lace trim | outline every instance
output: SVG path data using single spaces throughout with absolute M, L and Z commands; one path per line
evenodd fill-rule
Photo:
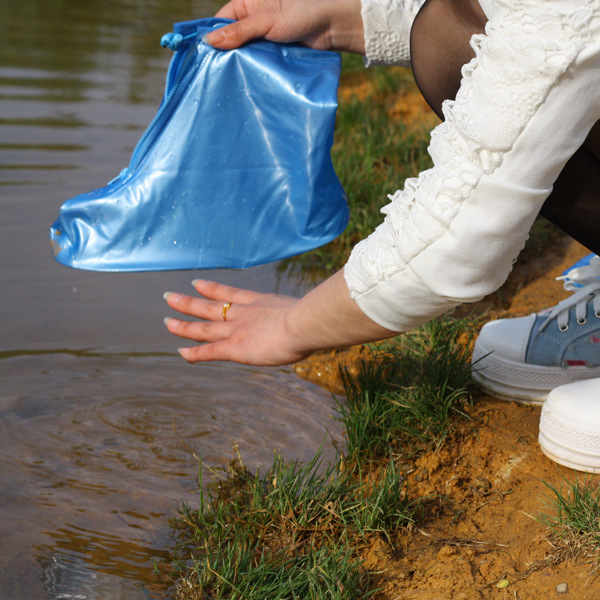
M 475 58 L 462 68 L 463 80 L 456 100 L 444 102 L 443 109 L 445 120 L 432 134 L 429 150 L 435 167 L 405 182 L 405 188 L 390 196 L 391 203 L 381 211 L 388 216 L 373 234 L 354 248 L 349 261 L 353 275 L 350 284 L 351 296 L 357 297 L 405 268 L 411 260 L 429 245 L 447 232 L 451 222 L 483 174 L 491 174 L 502 162 L 504 154 L 510 149 L 556 82 L 567 70 L 586 43 L 597 41 L 600 28 L 600 0 L 591 0 L 587 6 L 573 10 L 573 2 L 542 2 L 534 5 L 518 0 L 498 0 L 496 5 L 503 13 L 501 18 L 495 18 L 487 24 L 485 35 L 472 36 Z M 572 7 L 567 16 L 554 9 L 563 5 Z
M 362 16 L 364 28 L 366 57 L 367 66 L 374 64 L 400 64 L 404 66 L 410 66 L 410 31 L 415 17 L 425 0 L 362 0 Z

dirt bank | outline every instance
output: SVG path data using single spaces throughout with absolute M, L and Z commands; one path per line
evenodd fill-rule
M 600 597 L 600 580 L 590 575 L 590 565 L 583 560 L 557 559 L 548 528 L 533 517 L 550 510 L 545 504 L 551 494 L 544 482 L 558 488 L 576 476 L 575 472 L 557 465 L 543 455 L 537 443 L 540 408 L 498 401 L 478 394 L 471 414 L 472 420 L 438 452 L 430 452 L 418 459 L 409 476 L 411 495 L 415 497 L 429 496 L 436 499 L 430 505 L 430 515 L 412 531 L 402 533 L 390 544 L 378 542 L 364 550 L 365 565 L 376 573 L 381 592 L 375 597 L 381 600 L 476 600 L 488 598 L 530 600 L 560 597 L 595 600 Z M 474 307 L 462 308 L 458 312 L 473 310 L 488 317 L 521 316 L 554 304 L 567 295 L 555 277 L 588 251 L 566 238 L 558 238 L 540 252 L 528 247 L 503 288 Z M 297 366 L 298 373 L 333 389 L 339 389 L 338 362 L 361 359 L 361 348 L 323 353 Z M 567 595 L 558 592 L 567 584 Z

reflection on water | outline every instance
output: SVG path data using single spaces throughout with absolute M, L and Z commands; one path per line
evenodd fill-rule
M 122 0 L 109 5 L 98 0 L 3 0 L 0 7 L 0 178 L 0 442 L 0 598 L 10 600 L 69 598 L 127 600 L 160 597 L 152 588 L 152 565 L 165 558 L 170 536 L 167 521 L 182 500 L 193 505 L 197 500 L 195 479 L 200 462 L 218 466 L 230 459 L 232 443 L 238 443 L 249 467 L 269 463 L 276 448 L 289 458 L 309 459 L 331 430 L 337 433 L 329 394 L 296 378 L 289 369 L 252 369 L 228 365 L 187 366 L 174 352 L 179 342 L 166 333 L 161 319 L 168 313 L 161 294 L 167 290 L 187 290 L 198 273 L 113 274 L 72 271 L 53 262 L 47 233 L 64 199 L 105 184 L 127 165 L 131 151 L 158 106 L 171 53 L 160 48 L 158 40 L 176 21 L 214 14 L 215 3 L 187 0 Z M 240 272 L 214 272 L 202 275 L 233 284 L 292 293 L 301 293 L 301 283 L 279 278 L 273 265 Z
M 306 387 L 287 371 L 258 371 L 224 365 L 208 365 L 197 378 L 171 356 L 54 352 L 22 354 L 0 360 L 0 379 L 12 395 L 4 394 L 0 410 L 0 477 L 4 514 L 14 518 L 0 522 L 0 552 L 12 552 L 15 541 L 43 567 L 63 574 L 54 579 L 72 586 L 87 573 L 84 585 L 110 589 L 113 598 L 136 598 L 139 583 L 152 581 L 152 562 L 165 559 L 169 540 L 167 521 L 182 500 L 192 505 L 197 501 L 195 478 L 201 460 L 212 466 L 225 463 L 231 456 L 231 442 L 240 442 L 248 466 L 268 463 L 275 447 L 292 456 L 308 459 L 325 434 L 319 421 L 331 410 L 319 389 Z M 11 547 L 4 547 L 4 541 L 12 539 Z M 13 529 L 18 518 L 18 532 Z

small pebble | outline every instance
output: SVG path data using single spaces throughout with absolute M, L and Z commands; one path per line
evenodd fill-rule
M 484 493 L 488 493 L 492 490 L 492 485 L 489 480 L 483 477 L 476 477 L 474 481 L 476 487 L 480 492 Z
M 415 476 L 415 481 L 420 482 L 425 481 L 428 477 L 428 471 L 425 469 L 421 469 Z
M 568 584 L 566 583 L 562 583 L 556 586 L 556 592 L 559 594 L 567 594 L 568 592 Z

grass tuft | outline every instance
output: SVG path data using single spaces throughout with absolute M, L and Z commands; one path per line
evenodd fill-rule
M 347 548 L 342 546 L 312 549 L 300 555 L 290 556 L 283 552 L 264 554 L 258 545 L 251 545 L 248 540 L 235 540 L 222 547 L 222 551 L 214 556 L 207 553 L 199 560 L 195 560 L 192 575 L 179 583 L 175 597 L 194 600 L 215 599 L 240 600 L 302 600 L 306 599 L 317 600 L 328 598 L 339 600 L 354 598 L 367 600 L 373 593 L 364 590 L 366 578 L 359 572 L 357 560 Z
M 364 482 L 356 473 L 340 472 L 341 461 L 324 468 L 318 452 L 309 463 L 286 462 L 277 453 L 272 465 L 264 476 L 250 474 L 239 457 L 230 464 L 226 481 L 210 487 L 207 494 L 202 493 L 200 507 L 195 511 L 183 505 L 177 525 L 179 542 L 176 554 L 177 599 L 241 598 L 245 600 L 271 598 L 357 599 L 370 597 L 368 576 L 362 572 L 354 548 L 358 541 L 377 534 L 386 534 L 412 522 L 417 504 L 409 501 L 404 480 L 391 462 L 385 469 L 381 478 L 372 483 Z
M 596 571 L 600 565 L 600 483 L 593 484 L 590 478 L 586 477 L 582 480 L 577 477 L 572 481 L 568 481 L 565 477 L 565 484 L 558 488 L 544 482 L 550 492 L 544 499 L 546 506 L 551 509 L 551 513 L 542 513 L 537 517 L 539 521 L 548 526 L 550 530 L 559 554 L 575 557 L 586 557 L 591 559 Z
M 338 403 L 340 418 L 346 428 L 346 454 L 353 461 L 377 460 L 388 453 L 390 448 L 397 451 L 401 446 L 404 453 L 440 446 L 453 428 L 457 416 L 466 416 L 465 410 L 471 402 L 469 390 L 472 384 L 470 372 L 470 341 L 476 327 L 467 319 L 457 320 L 446 317 L 432 321 L 416 331 L 397 337 L 391 342 L 375 345 L 373 351 L 373 360 L 364 362 L 357 378 L 342 374 L 347 400 Z

